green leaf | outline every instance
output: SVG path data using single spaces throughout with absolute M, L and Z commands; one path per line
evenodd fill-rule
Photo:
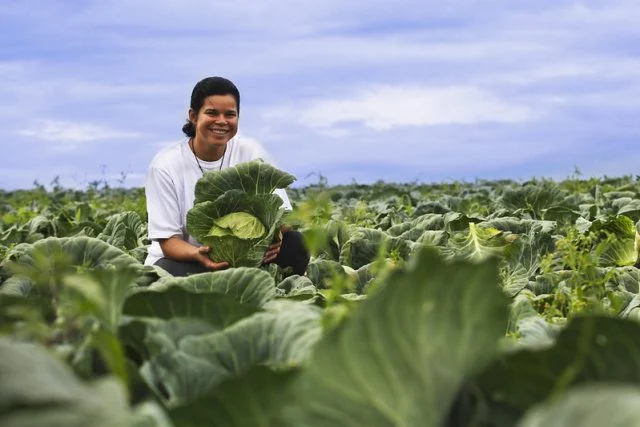
M 207 201 L 214 201 L 226 192 L 230 190 L 241 190 L 249 195 L 270 194 L 276 189 L 281 188 L 285 188 L 295 181 L 295 177 L 270 165 L 260 160 L 256 160 L 240 164 L 234 167 L 225 169 L 221 171 L 215 171 L 204 174 L 198 181 L 195 188 L 195 205 Z
M 211 293 L 206 294 L 191 292 L 176 286 L 161 292 L 150 291 L 137 293 L 127 300 L 124 307 L 124 314 L 132 316 L 145 317 L 154 317 L 167 320 L 176 317 L 192 317 L 201 319 L 221 328 L 231 324 L 258 311 L 258 308 L 239 303 L 231 296 L 223 294 Z
M 47 292 L 44 288 L 59 285 L 65 275 L 76 272 L 80 268 L 86 269 L 103 268 L 108 266 L 127 267 L 142 271 L 143 267 L 137 260 L 119 249 L 99 239 L 84 237 L 65 237 L 61 238 L 51 237 L 40 240 L 33 244 L 18 245 L 8 253 L 6 267 L 15 274 L 7 280 L 0 289 L 0 292 L 5 293 L 24 296 L 29 294 L 34 285 L 41 285 L 38 292 Z
M 543 232 L 540 225 L 535 225 L 525 233 L 515 237 L 515 240 L 505 247 L 503 254 L 504 258 L 502 273 L 502 278 L 503 288 L 508 295 L 512 297 L 524 289 L 535 276 L 539 268 L 541 256 L 550 251 L 553 246 L 551 236 Z
M 354 229 L 349 239 L 344 245 L 340 254 L 340 263 L 353 269 L 357 269 L 374 261 L 380 254 L 381 247 L 384 249 L 384 255 L 388 255 L 396 251 L 401 259 L 408 259 L 413 247 L 412 242 L 397 237 L 393 237 L 382 231 L 360 227 Z
M 500 199 L 500 203 L 506 208 L 513 211 L 521 209 L 533 215 L 535 219 L 544 219 L 544 212 L 550 208 L 564 205 L 565 195 L 558 185 L 558 184 L 552 181 L 542 181 L 540 182 L 506 189 Z
M 131 290 L 135 288 L 139 270 L 131 267 L 117 267 L 108 265 L 105 267 L 92 269 L 81 273 L 65 276 L 63 282 L 69 300 L 90 303 L 90 309 L 84 314 L 92 314 L 99 320 L 103 327 L 112 333 L 116 333 L 127 296 Z
M 293 275 L 286 278 L 276 285 L 276 295 L 283 297 L 301 299 L 307 299 L 317 295 L 317 290 L 312 281 L 306 276 Z
M 555 342 L 558 328 L 551 325 L 541 317 L 532 305 L 532 301 L 535 296 L 530 291 L 526 290 L 516 296 L 512 303 L 510 311 L 508 333 L 517 335 L 517 339 L 512 345 L 511 349 L 518 349 L 523 348 L 538 349 L 547 348 Z
M 523 350 L 515 352 L 497 360 L 478 376 L 475 383 L 477 388 L 482 391 L 482 398 L 489 409 L 487 413 L 489 419 L 511 413 L 510 420 L 501 425 L 512 425 L 531 406 L 561 395 L 574 385 L 592 383 L 617 383 L 638 384 L 640 380 L 640 344 L 628 337 L 640 336 L 640 325 L 634 322 L 608 317 L 591 316 L 573 319 L 558 335 L 553 346 L 543 350 Z
M 458 259 L 469 260 L 475 262 L 480 262 L 491 257 L 497 256 L 501 256 L 507 244 L 503 237 L 503 233 L 497 229 L 480 226 L 470 222 L 468 232 L 459 232 L 452 235 L 449 239 L 446 247 L 440 248 L 440 252 L 448 259 Z
M 282 404 L 291 398 L 289 388 L 292 381 L 297 376 L 297 371 L 276 372 L 264 367 L 255 367 L 238 377 L 227 380 L 210 392 L 182 407 L 175 408 L 170 411 L 171 419 L 180 427 L 220 426 L 229 427 L 280 427 L 284 425 L 280 415 Z
M 517 234 L 529 234 L 533 231 L 537 234 L 551 234 L 555 233 L 557 229 L 556 221 L 523 219 L 514 217 L 501 217 L 488 220 L 482 222 L 482 226 L 492 228 Z
M 598 237 L 599 241 L 593 251 L 598 258 L 599 266 L 627 266 L 634 265 L 638 258 L 638 252 L 635 246 L 636 228 L 634 222 L 625 216 L 618 216 L 594 221 L 588 229 Z
M 131 211 L 116 213 L 109 217 L 107 223 L 101 233 L 96 237 L 114 246 L 123 250 L 131 250 L 146 245 L 147 231 L 147 227 L 140 217 L 138 213 Z
M 123 311 L 127 316 L 154 317 L 161 319 L 169 319 L 179 317 L 190 317 L 202 319 L 219 329 L 229 325 L 256 312 L 268 302 L 275 298 L 275 285 L 272 277 L 264 270 L 253 268 L 240 267 L 226 270 L 181 277 L 174 277 L 162 279 L 146 288 L 140 288 L 126 300 Z
M 619 215 L 624 215 L 628 217 L 635 222 L 640 221 L 640 200 L 637 199 L 637 197 L 621 197 L 621 198 L 614 200 L 612 204 L 612 207 L 615 213 Z
M 145 289 L 139 291 L 162 292 L 176 285 L 188 291 L 201 294 L 206 293 L 213 293 L 226 294 L 234 298 L 238 303 L 256 307 L 261 307 L 275 297 L 274 280 L 268 272 L 260 268 L 240 267 L 182 277 L 168 277 L 162 279 Z
M 306 272 L 308 278 L 317 288 L 322 289 L 327 288 L 327 282 L 332 279 L 339 276 L 346 276 L 347 274 L 343 266 L 338 262 L 330 260 L 320 259 L 314 259 L 308 264 Z
M 173 427 L 173 425 L 161 406 L 157 403 L 153 402 L 144 402 L 132 409 L 134 412 L 132 419 L 131 427 Z
M 307 368 L 293 387 L 295 399 L 287 409 L 289 425 L 320 426 L 366 425 L 371 426 L 441 426 L 449 407 L 465 377 L 482 368 L 496 354 L 498 338 L 504 334 L 507 313 L 506 300 L 497 284 L 498 276 L 497 263 L 494 259 L 476 266 L 462 261 L 449 265 L 428 249 L 419 252 L 409 263 L 407 269 L 393 272 L 383 287 L 366 300 L 343 325 L 319 341 Z
M 145 368 L 145 375 L 154 384 L 161 384 L 168 393 L 167 403 L 171 406 L 180 406 L 205 393 L 229 378 L 240 375 L 255 366 L 261 365 L 277 369 L 282 369 L 301 365 L 307 360 L 314 345 L 321 335 L 320 318 L 320 309 L 307 304 L 288 301 L 274 301 L 268 304 L 268 309 L 238 321 L 225 329 L 213 333 L 193 335 L 187 332 L 175 342 L 175 347 L 166 346 L 165 350 L 153 357 Z
M 640 406 L 640 386 L 601 384 L 579 387 L 571 390 L 558 400 L 533 409 L 527 413 L 523 420 L 518 423 L 518 427 L 565 427 L 569 426 L 592 427 L 640 427 L 640 414 L 638 410 Z
M 0 424 L 4 427 L 35 427 L 39 426 L 62 427 L 109 427 L 128 426 L 130 421 L 128 409 L 127 397 L 121 383 L 111 378 L 86 384 L 79 381 L 68 367 L 56 359 L 43 348 L 32 344 L 18 343 L 0 337 L 0 416 Z

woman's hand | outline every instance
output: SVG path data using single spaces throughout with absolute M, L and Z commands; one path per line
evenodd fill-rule
M 211 270 L 218 270 L 228 267 L 228 262 L 216 262 L 210 259 L 208 255 L 210 251 L 210 247 L 206 246 L 197 247 L 183 240 L 177 236 L 173 236 L 173 237 L 159 241 L 162 250 L 165 257 L 181 262 L 197 262 Z
M 194 256 L 195 260 L 200 263 L 207 268 L 211 270 L 217 270 L 226 268 L 229 266 L 228 262 L 215 262 L 209 258 L 208 254 L 210 251 L 210 247 L 206 246 L 202 246 L 197 248 L 197 252 Z
M 272 262 L 278 256 L 282 242 L 281 240 L 277 241 L 277 242 L 270 245 L 264 255 L 262 263 L 265 264 Z
M 263 260 L 263 264 L 269 263 L 276 259 L 279 254 L 282 242 L 283 233 L 284 233 L 293 229 L 286 225 L 281 225 L 279 232 L 274 238 L 274 242 L 268 248 L 264 255 Z

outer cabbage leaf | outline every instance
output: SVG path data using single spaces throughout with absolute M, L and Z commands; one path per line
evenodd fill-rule
M 543 318 L 538 313 L 532 305 L 532 301 L 535 296 L 530 291 L 526 290 L 515 296 L 512 303 L 509 318 L 508 332 L 511 336 L 515 335 L 518 338 L 511 344 L 510 349 L 519 349 L 523 348 L 538 349 L 547 348 L 553 344 L 560 328 L 556 325 L 551 325 Z
M 175 424 L 181 427 L 219 426 L 234 427 L 282 427 L 286 425 L 279 415 L 283 403 L 291 398 L 290 384 L 298 374 L 298 369 L 289 370 L 284 372 L 275 372 L 268 368 L 260 366 L 251 369 L 243 374 L 225 381 L 218 387 L 186 405 L 171 410 L 170 415 Z
M 224 327 L 259 310 L 268 302 L 274 299 L 276 292 L 273 279 L 266 271 L 255 268 L 240 267 L 216 272 L 198 274 L 185 277 L 174 277 L 163 279 L 145 288 L 140 288 L 126 300 L 123 313 L 133 316 L 146 316 L 167 319 L 175 317 L 190 317 L 201 318 L 218 327 Z
M 615 318 L 596 316 L 574 318 L 557 336 L 553 346 L 539 350 L 523 349 L 496 360 L 475 379 L 474 389 L 481 392 L 482 407 L 478 408 L 479 413 L 484 413 L 489 420 L 500 419 L 500 423 L 488 424 L 496 426 L 512 426 L 532 406 L 554 397 L 560 396 L 574 386 L 592 383 L 638 384 L 640 380 L 640 343 L 630 338 L 640 335 L 640 326 L 635 322 Z
M 549 181 L 541 181 L 541 182 L 505 189 L 499 201 L 504 207 L 512 211 L 516 211 L 521 210 L 534 216 L 535 219 L 544 219 L 544 214 L 549 208 L 561 206 L 565 206 L 566 199 L 566 195 L 556 182 Z
M 258 308 L 242 304 L 238 302 L 228 295 L 217 293 L 194 293 L 177 286 L 172 286 L 161 292 L 148 291 L 137 293 L 129 298 L 124 305 L 124 314 L 129 316 L 152 317 L 169 320 L 173 318 L 188 317 L 201 319 L 216 326 L 223 327 L 257 312 Z
M 338 261 L 340 256 L 340 251 L 349 238 L 351 230 L 349 226 L 344 221 L 336 220 L 329 220 L 326 224 L 315 225 L 302 230 L 306 242 L 317 240 L 319 248 L 316 257 Z
M 337 276 L 344 276 L 347 274 L 343 265 L 336 261 L 320 259 L 315 259 L 308 264 L 306 273 L 311 282 L 319 289 L 323 289 L 327 287 L 327 281 Z
M 38 426 L 67 427 L 83 427 L 88 426 L 105 427 L 128 426 L 131 420 L 125 391 L 120 382 L 111 377 L 89 384 L 82 383 L 69 367 L 51 355 L 42 347 L 30 344 L 12 342 L 8 339 L 0 338 L 0 421 L 2 427 L 34 427 Z
M 489 227 L 518 234 L 528 234 L 533 231 L 537 234 L 546 234 L 550 235 L 556 232 L 557 228 L 557 224 L 555 221 L 543 220 L 522 219 L 514 217 L 500 217 L 481 222 L 483 227 Z
M 246 193 L 251 195 L 266 194 L 271 194 L 275 189 L 284 188 L 296 181 L 294 176 L 278 169 L 260 160 L 254 160 L 224 170 L 205 173 L 198 181 L 195 188 L 195 204 L 215 200 L 229 190 L 241 190 Z
M 619 215 L 624 215 L 630 218 L 635 222 L 640 221 L 640 200 L 634 197 L 622 197 L 613 201 L 612 203 L 612 207 L 615 213 Z
M 640 387 L 628 385 L 617 385 L 606 384 L 578 387 L 573 389 L 556 401 L 536 407 L 528 412 L 518 425 L 518 427 L 564 427 L 569 426 L 592 427 L 640 427 Z
M 311 280 L 305 276 L 293 275 L 286 278 L 276 285 L 276 296 L 291 298 L 298 300 L 303 300 L 311 298 L 316 295 L 318 290 Z
M 105 229 L 96 237 L 110 244 L 123 250 L 131 250 L 146 245 L 147 229 L 145 222 L 140 218 L 139 214 L 133 211 L 129 211 L 116 214 L 109 217 Z
M 404 233 L 405 238 L 409 238 L 410 234 L 416 233 L 417 237 L 425 230 L 445 230 L 445 220 L 443 214 L 428 213 L 417 217 L 415 219 L 392 226 L 386 231 L 390 235 L 396 237 L 402 236 Z
M 169 277 L 162 279 L 149 287 L 149 290 L 160 292 L 174 286 L 180 287 L 190 292 L 202 294 L 211 293 L 227 294 L 239 303 L 259 308 L 275 298 L 274 279 L 268 272 L 262 269 L 239 267 L 241 268 L 230 269 L 182 277 Z
M 312 358 L 294 386 L 294 400 L 286 412 L 289 426 L 345 426 L 350 425 L 385 426 L 442 426 L 450 405 L 465 377 L 482 368 L 496 354 L 498 338 L 504 333 L 507 315 L 506 299 L 497 285 L 497 260 L 490 260 L 480 265 L 473 265 L 467 262 L 446 263 L 431 250 L 422 249 L 409 263 L 407 268 L 393 272 L 378 291 L 362 303 L 344 325 L 323 337 L 314 350 Z
M 20 244 L 13 248 L 8 254 L 3 266 L 15 274 L 4 282 L 0 292 L 4 293 L 24 296 L 30 293 L 35 283 L 47 285 L 51 283 L 60 283 L 64 276 L 84 268 L 88 269 L 103 268 L 108 266 L 123 267 L 128 267 L 142 273 L 145 269 L 136 259 L 117 248 L 97 238 L 81 236 L 82 237 L 65 237 L 61 238 L 51 237 L 38 241 L 32 244 Z M 140 274 L 138 280 L 148 280 Z
M 344 245 L 340 254 L 340 263 L 347 266 L 357 269 L 375 260 L 378 256 L 383 245 L 384 245 L 385 255 L 389 255 L 393 252 L 397 252 L 398 256 L 403 259 L 408 259 L 415 244 L 413 242 L 396 237 L 392 237 L 384 231 L 360 227 L 354 229 L 349 239 Z
M 552 250 L 553 246 L 552 235 L 542 232 L 542 226 L 538 224 L 533 226 L 526 234 L 522 234 L 516 237 L 511 244 L 505 247 L 504 256 L 505 257 L 501 274 L 502 281 L 505 292 L 510 296 L 514 296 L 528 285 L 530 281 L 534 279 L 538 270 L 541 256 Z
M 240 267 L 226 270 L 181 277 L 171 277 L 163 279 L 145 288 L 139 288 L 126 301 L 123 311 L 125 315 L 138 317 L 133 318 L 120 328 L 120 336 L 128 346 L 136 350 L 145 360 L 150 360 L 153 348 L 170 349 L 174 350 L 178 348 L 178 342 L 187 335 L 195 335 L 219 331 L 232 324 L 261 310 L 264 305 L 275 298 L 274 280 L 266 270 Z
M 313 305 L 289 301 L 272 301 L 265 310 L 240 320 L 221 330 L 212 333 L 194 334 L 187 331 L 167 344 L 143 366 L 143 374 L 154 388 L 162 388 L 168 392 L 167 403 L 171 406 L 183 405 L 215 387 L 225 380 L 240 375 L 255 366 L 261 365 L 276 369 L 285 369 L 303 364 L 308 358 L 313 347 L 322 334 L 322 330 L 320 322 L 321 310 Z M 162 335 L 162 327 L 154 333 Z
M 210 258 L 216 262 L 227 261 L 231 267 L 256 267 L 260 266 L 265 252 L 279 227 L 284 210 L 280 208 L 282 201 L 277 194 L 263 194 L 253 195 L 245 193 L 240 190 L 230 190 L 213 201 L 203 202 L 195 205 L 187 214 L 187 228 L 190 234 L 202 244 L 211 247 Z M 266 232 L 263 236 L 249 239 L 240 238 L 233 235 L 211 236 L 211 229 L 216 221 L 234 212 L 245 212 L 254 216 L 264 225 Z
M 590 226 L 589 231 L 597 234 L 601 241 L 598 244 L 594 251 L 598 258 L 600 266 L 627 266 L 634 265 L 638 258 L 638 253 L 635 245 L 636 231 L 636 227 L 633 221 L 627 217 L 621 215 L 603 220 L 596 220 Z
M 461 259 L 470 260 L 474 262 L 481 262 L 490 257 L 497 256 L 502 256 L 508 243 L 504 238 L 503 232 L 494 228 L 479 226 L 473 223 L 469 223 L 469 228 L 467 232 L 462 232 L 454 233 L 449 239 L 446 247 L 439 248 L 442 254 L 449 259 Z

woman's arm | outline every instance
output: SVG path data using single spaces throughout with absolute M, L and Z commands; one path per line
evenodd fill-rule
M 206 246 L 197 247 L 183 240 L 177 236 L 173 236 L 167 239 L 158 239 L 161 248 L 165 257 L 182 262 L 197 262 L 212 270 L 222 269 L 228 267 L 228 262 L 215 262 L 210 259 L 208 255 L 210 248 Z

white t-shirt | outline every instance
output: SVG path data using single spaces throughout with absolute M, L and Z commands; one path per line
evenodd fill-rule
M 148 222 L 148 238 L 152 241 L 144 265 L 151 265 L 164 256 L 157 239 L 170 238 L 175 235 L 181 235 L 183 239 L 196 246 L 202 245 L 188 234 L 186 227 L 187 212 L 193 207 L 195 198 L 195 185 L 202 174 L 195 157 L 187 142 L 187 140 L 164 148 L 154 157 L 148 170 L 145 190 L 147 202 Z M 245 162 L 257 159 L 261 159 L 277 167 L 266 151 L 256 141 L 236 136 L 229 141 L 223 159 L 213 162 L 209 162 L 198 159 L 200 165 L 205 172 L 211 170 L 219 170 L 221 161 L 223 169 Z M 275 193 L 282 197 L 284 209 L 292 210 L 290 201 L 284 189 L 276 189 Z

